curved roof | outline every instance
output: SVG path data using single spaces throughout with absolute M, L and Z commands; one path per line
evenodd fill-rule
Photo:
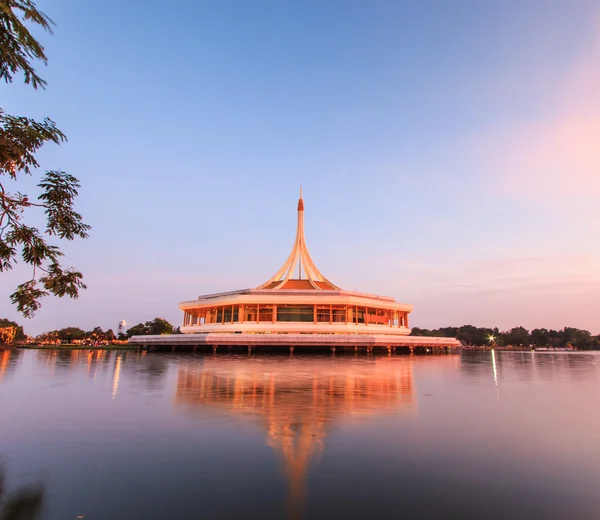
M 322 275 L 312 260 L 307 248 L 304 233 L 304 202 L 302 196 L 302 188 L 300 188 L 300 196 L 297 209 L 298 213 L 297 230 L 294 245 L 291 252 L 286 261 L 276 274 L 263 284 L 257 288 L 262 289 L 278 290 L 282 289 L 291 290 L 338 290 L 339 288 Z M 298 278 L 292 278 L 297 272 Z

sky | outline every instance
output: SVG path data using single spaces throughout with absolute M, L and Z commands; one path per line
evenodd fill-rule
M 45 146 L 39 154 L 42 170 L 5 187 L 34 195 L 44 170 L 60 169 L 75 175 L 82 185 L 76 207 L 92 227 L 89 240 L 61 243 L 65 265 L 80 269 L 88 288 L 77 300 L 46 298 L 33 320 L 19 316 L 8 297 L 32 273 L 23 264 L 0 277 L 0 315 L 21 322 L 29 335 L 69 326 L 114 328 L 123 319 L 130 325 L 162 316 L 178 326 L 183 318 L 177 304 L 202 294 L 259 286 L 277 271 L 293 246 L 299 186 L 304 186 L 306 239 L 314 261 L 324 275 L 344 289 L 386 295 L 414 305 L 410 325 L 430 328 L 453 325 L 545 328 L 581 327 L 600 334 L 600 3 L 594 0 L 462 1 L 307 0 L 117 1 L 40 0 L 37 5 L 55 21 L 54 36 L 35 31 L 45 45 L 49 63 L 37 67 L 49 86 L 36 92 L 18 79 L 0 87 L 0 105 L 9 113 L 38 118 L 51 117 L 68 137 L 68 144 Z M 43 226 L 40 214 L 31 214 L 28 223 Z

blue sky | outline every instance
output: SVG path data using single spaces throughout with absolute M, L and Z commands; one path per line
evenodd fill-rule
M 258 286 L 278 269 L 292 247 L 299 185 L 304 185 L 307 240 L 314 260 L 327 277 L 344 288 L 389 295 L 415 305 L 411 324 L 428 327 L 464 324 L 561 328 L 567 324 L 600 332 L 600 209 L 600 6 L 594 1 L 281 1 L 181 1 L 172 3 L 128 1 L 38 3 L 57 23 L 54 36 L 42 34 L 50 65 L 40 68 L 49 88 L 36 92 L 20 83 L 0 86 L 1 106 L 12 114 L 53 118 L 70 139 L 66 145 L 45 148 L 40 155 L 44 169 L 64 169 L 83 183 L 78 208 L 94 229 L 87 241 L 64 244 L 65 263 L 81 269 L 89 289 L 76 302 L 48 298 L 33 320 L 20 319 L 7 297 L 30 272 L 21 266 L 1 279 L 0 315 L 23 322 L 28 333 L 69 326 L 114 328 L 121 318 L 131 324 L 161 316 L 179 324 L 177 303 L 208 292 Z M 35 190 L 36 176 L 14 184 L 14 190 Z

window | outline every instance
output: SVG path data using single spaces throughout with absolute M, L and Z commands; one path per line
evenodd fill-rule
M 332 309 L 332 322 L 337 323 L 345 323 L 346 319 L 346 308 L 343 306 L 333 306 Z
M 279 305 L 277 308 L 277 322 L 314 322 L 314 307 L 311 305 Z
M 330 321 L 330 313 L 331 307 L 328 305 L 324 306 L 322 305 L 316 307 L 317 311 L 317 322 L 324 322 L 329 323 Z
M 273 320 L 273 306 L 267 305 L 261 305 L 259 308 L 259 320 L 262 322 L 272 322 Z
M 354 316 L 354 323 L 361 323 L 361 324 L 365 323 L 365 308 L 356 308 L 356 310 Z

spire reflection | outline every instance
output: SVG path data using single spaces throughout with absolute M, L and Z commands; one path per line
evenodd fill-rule
M 413 390 L 413 358 L 376 358 L 370 362 L 365 360 L 297 358 L 283 360 L 259 358 L 216 358 L 205 358 L 202 366 L 195 363 L 184 364 L 179 368 L 175 401 L 177 405 L 192 407 L 218 407 L 236 415 L 254 415 L 260 417 L 266 431 L 266 443 L 281 455 L 285 474 L 289 484 L 288 505 L 290 518 L 300 518 L 306 496 L 306 476 L 309 463 L 324 449 L 327 430 L 343 417 L 358 421 L 371 414 L 407 412 L 415 410 Z

